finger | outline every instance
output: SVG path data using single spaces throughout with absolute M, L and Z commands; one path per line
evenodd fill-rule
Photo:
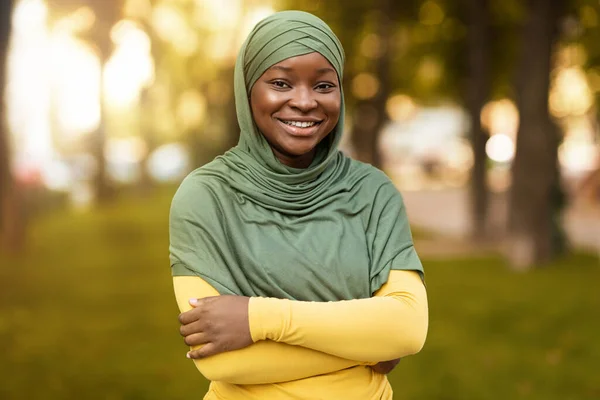
M 184 341 L 186 345 L 191 346 L 196 346 L 205 344 L 209 342 L 210 341 L 208 337 L 205 333 L 195 333 L 187 336 L 185 336 Z
M 201 320 L 197 320 L 185 325 L 181 325 L 179 329 L 181 336 L 188 336 L 192 334 L 199 333 L 205 331 L 205 323 Z
M 210 342 L 197 349 L 192 350 L 187 353 L 186 357 L 193 359 L 200 359 L 215 355 L 221 352 L 218 347 L 215 343 Z
M 178 315 L 178 320 L 181 325 L 186 325 L 198 320 L 200 316 L 201 310 L 196 305 L 196 308 L 192 308 L 192 309 L 182 313 Z

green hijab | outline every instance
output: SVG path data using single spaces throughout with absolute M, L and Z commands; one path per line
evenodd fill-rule
M 343 132 L 344 109 L 343 92 L 339 122 L 330 134 L 319 144 L 315 158 L 307 169 L 295 169 L 280 163 L 254 122 L 249 103 L 249 93 L 254 83 L 269 67 L 288 58 L 315 52 L 324 56 L 336 71 L 342 83 L 344 55 L 340 41 L 323 21 L 311 14 L 298 11 L 285 11 L 274 14 L 257 24 L 241 48 L 235 66 L 235 97 L 238 121 L 241 129 L 238 145 L 212 162 L 191 173 L 182 183 L 173 200 L 170 221 L 170 256 L 173 275 L 197 275 L 213 285 L 220 293 L 323 301 L 369 297 L 386 282 L 390 269 L 423 270 L 414 248 L 402 198 L 390 180 L 379 170 L 346 157 L 337 148 Z

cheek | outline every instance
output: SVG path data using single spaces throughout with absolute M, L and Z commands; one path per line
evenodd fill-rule
M 278 111 L 285 103 L 285 99 L 280 93 L 273 91 L 262 91 L 257 98 L 256 103 L 256 110 L 264 116 L 269 116 L 274 113 Z
M 328 103 L 326 110 L 330 118 L 334 124 L 338 122 L 340 116 L 341 110 L 341 102 L 339 99 L 335 99 Z
M 253 91 L 252 94 L 250 103 L 251 105 L 251 110 L 254 121 L 257 125 L 260 130 L 264 131 L 266 127 L 265 125 L 269 123 L 269 111 L 268 104 L 265 100 L 265 94 L 258 91 Z

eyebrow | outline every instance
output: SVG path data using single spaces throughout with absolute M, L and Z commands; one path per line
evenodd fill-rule
M 336 73 L 335 70 L 329 67 L 324 67 L 326 68 L 321 68 L 316 71 L 321 74 L 328 72 L 331 72 Z
M 271 67 L 271 69 L 284 71 L 285 72 L 289 72 L 293 71 L 293 68 L 277 65 L 275 65 Z M 335 70 L 329 67 L 325 67 L 317 70 L 317 73 L 322 74 L 329 72 L 331 72 L 335 73 Z

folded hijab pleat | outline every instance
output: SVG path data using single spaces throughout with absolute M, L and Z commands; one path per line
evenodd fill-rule
M 254 84 L 269 67 L 291 57 L 317 52 L 327 59 L 336 72 L 341 84 L 343 77 L 344 53 L 338 38 L 324 22 L 313 15 L 298 11 L 285 11 L 274 14 L 257 24 L 240 49 L 234 72 L 234 86 L 237 116 L 241 131 L 238 145 L 212 162 L 196 170 L 185 179 L 174 198 L 171 210 L 171 263 L 174 275 L 199 275 L 224 294 L 280 297 L 307 300 L 335 300 L 368 297 L 386 281 L 390 269 L 423 269 L 414 250 L 401 197 L 387 177 L 377 169 L 350 159 L 337 150 L 344 128 L 344 95 L 340 84 L 341 106 L 339 121 L 331 133 L 318 145 L 315 159 L 307 169 L 291 168 L 281 163 L 254 122 L 249 102 L 249 95 Z

